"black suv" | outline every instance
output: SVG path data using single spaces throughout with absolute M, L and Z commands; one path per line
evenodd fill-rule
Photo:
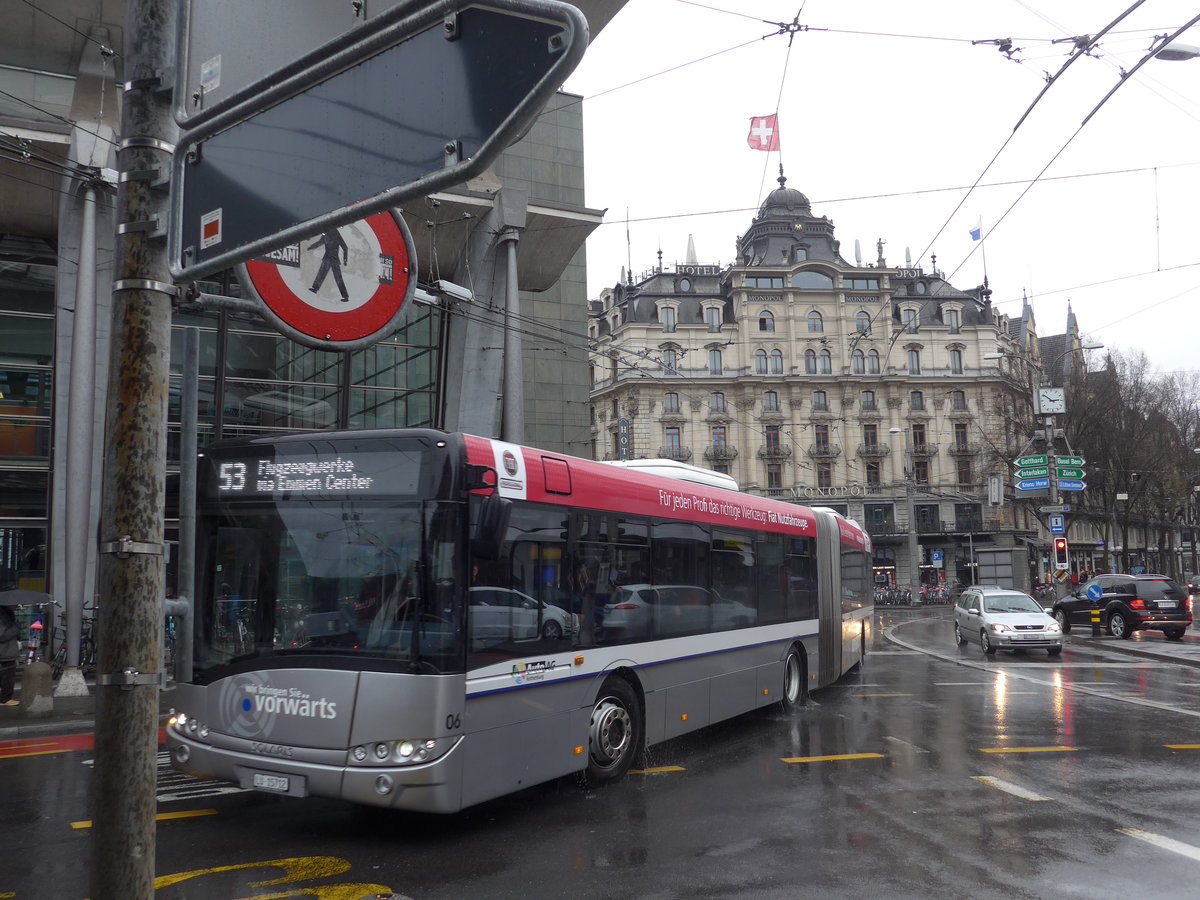
M 1099 608 L 1101 620 L 1109 634 L 1127 639 L 1137 630 L 1161 630 L 1169 640 L 1180 640 L 1193 619 L 1188 590 L 1172 579 L 1162 575 L 1103 574 L 1095 577 L 1055 602 L 1052 613 L 1060 624 L 1064 633 L 1070 632 L 1072 625 L 1090 625 L 1092 609 Z

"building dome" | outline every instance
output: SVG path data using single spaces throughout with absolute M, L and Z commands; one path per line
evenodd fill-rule
M 781 172 L 777 180 L 780 186 L 769 194 L 764 201 L 759 212 L 759 218 L 781 216 L 787 217 L 806 216 L 811 216 L 811 204 L 807 197 L 801 192 L 793 188 L 786 188 L 786 178 Z

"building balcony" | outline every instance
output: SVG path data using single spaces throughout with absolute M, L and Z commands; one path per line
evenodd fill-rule
M 710 446 L 706 447 L 704 451 L 704 459 L 712 461 L 725 461 L 734 459 L 738 454 L 737 448 L 731 445 Z
M 967 456 L 978 455 L 981 451 L 981 445 L 976 443 L 964 442 L 955 442 L 947 446 L 947 453 L 952 456 Z
M 861 458 L 877 459 L 881 459 L 889 455 L 891 451 L 890 446 L 886 444 L 874 443 L 865 443 L 858 445 L 857 456 Z
M 692 451 L 690 447 L 678 446 L 663 446 L 658 449 L 657 454 L 658 458 L 686 461 L 692 458 Z
M 938 445 L 929 443 L 914 444 L 911 448 L 911 455 L 918 458 L 929 458 L 938 455 Z
M 760 447 L 757 454 L 759 459 L 770 460 L 783 460 L 790 459 L 792 455 L 792 449 L 789 445 L 775 444 L 768 444 Z
M 830 444 L 813 444 L 806 449 L 809 456 L 815 459 L 832 459 L 840 456 L 842 451 L 840 445 Z

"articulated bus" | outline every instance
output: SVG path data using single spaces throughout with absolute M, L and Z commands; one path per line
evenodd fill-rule
M 184 772 L 294 797 L 320 796 L 417 811 L 446 813 L 573 772 L 595 785 L 621 777 L 645 747 L 772 703 L 794 712 L 809 689 L 830 684 L 865 657 L 872 625 L 870 540 L 861 528 L 830 510 L 812 509 L 717 487 L 476 437 L 421 428 L 294 435 L 216 443 L 200 459 L 193 677 L 179 686 L 167 736 L 172 763 Z

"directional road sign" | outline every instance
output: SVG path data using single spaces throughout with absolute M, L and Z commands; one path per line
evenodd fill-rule
M 1070 491 L 1083 491 L 1086 487 L 1086 482 L 1079 480 L 1059 480 L 1058 484 L 1059 490 Z
M 1085 475 L 1085 471 L 1081 468 L 1069 468 L 1058 466 L 1056 470 L 1057 477 L 1061 479 L 1082 479 Z
M 1041 466 L 1047 466 L 1049 463 L 1048 456 L 1043 455 L 1037 456 L 1029 456 L 1017 458 L 1014 463 L 1018 467 Z
M 175 98 L 175 117 L 180 126 L 194 125 L 251 96 L 250 87 L 266 77 L 275 77 L 309 53 L 337 38 L 355 38 L 349 33 L 372 28 L 380 14 L 406 0 L 371 0 L 369 9 L 363 4 L 333 3 L 325 0 L 184 0 L 181 4 L 176 64 L 181 77 Z
M 1099 583 L 1092 583 L 1087 589 L 1087 595 L 1090 600 L 1095 601 L 1101 600 L 1103 595 L 1103 589 Z
M 1065 532 L 1065 517 L 1061 514 L 1050 514 L 1048 517 L 1048 529 L 1051 534 L 1061 534 Z
M 1018 478 L 1026 478 L 1049 477 L 1049 468 L 1045 466 L 1038 466 L 1036 467 L 1020 468 L 1015 471 Z
M 1016 488 L 1021 491 L 1036 490 L 1049 488 L 1049 478 L 1033 478 L 1035 479 L 1019 480 L 1016 483 Z
M 1040 513 L 1063 513 L 1070 512 L 1071 508 L 1070 505 L 1060 504 L 1056 505 L 1045 505 L 1038 508 Z
M 449 0 L 413 9 L 413 4 L 399 4 L 351 33 L 363 39 L 330 54 L 317 50 L 277 81 L 268 77 L 252 86 L 255 100 L 236 104 L 181 135 L 173 165 L 168 249 L 171 272 L 178 281 L 193 280 L 439 189 L 463 182 L 482 171 L 530 125 L 581 58 L 588 42 L 586 20 L 576 8 L 554 0 L 482 0 L 456 12 L 468 0 Z M 271 23 L 264 21 L 256 33 L 269 36 Z
M 1079 467 L 1084 465 L 1086 461 L 1084 458 L 1077 456 L 1057 456 L 1055 459 L 1055 464 L 1061 466 L 1070 466 Z
M 411 270 L 415 252 L 409 229 L 400 214 L 390 210 L 327 232 L 313 240 L 304 240 L 247 263 L 241 268 L 239 281 L 265 305 L 261 313 L 284 334 L 301 343 L 326 350 L 349 350 L 373 344 L 395 331 L 402 322 L 405 305 L 412 297 L 416 285 Z

